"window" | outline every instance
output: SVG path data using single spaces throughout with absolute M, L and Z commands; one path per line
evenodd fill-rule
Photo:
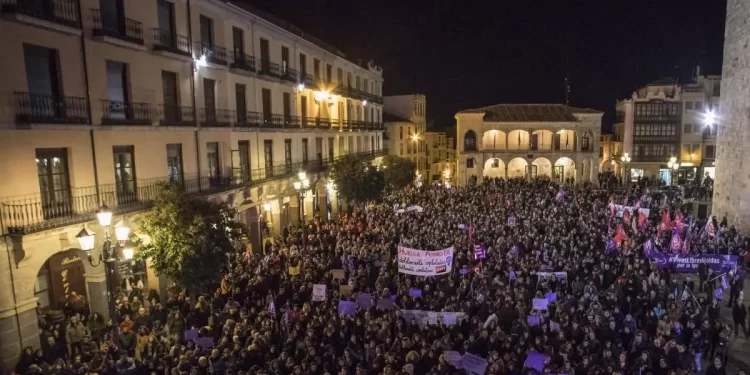
M 306 59 L 306 55 L 302 53 L 300 53 L 299 56 L 299 69 L 303 79 L 305 78 L 303 77 L 307 74 L 306 67 L 307 69 Z
M 285 139 L 284 144 L 285 164 L 287 171 L 287 173 L 291 172 L 292 166 L 292 140 L 290 139 Z
M 122 120 L 132 118 L 133 114 L 131 109 L 128 104 L 129 100 L 127 69 L 127 65 L 120 62 L 110 61 L 106 61 L 107 87 L 107 96 L 108 101 L 105 108 L 105 112 L 104 116 L 109 119 L 120 119 Z
M 367 78 L 363 78 L 363 88 L 366 93 L 368 89 L 368 80 Z
M 45 310 L 50 307 L 50 279 L 48 262 L 44 262 L 37 276 L 34 287 L 34 297 L 38 298 L 39 307 L 43 310 Z
M 333 81 L 332 80 L 332 65 L 328 64 L 326 66 L 326 80 L 329 82 Z
M 289 65 L 289 48 L 285 46 L 282 46 L 281 49 L 281 71 L 282 75 L 286 75 L 288 71 Z
M 355 87 L 358 91 L 360 88 L 360 77 L 358 76 L 356 76 L 356 85 Z
M 219 152 L 219 142 L 207 142 L 206 146 L 207 148 L 207 154 L 208 172 L 209 182 L 210 186 L 218 186 L 221 181 L 221 170 Z
M 245 182 L 249 182 L 251 179 L 250 154 L 250 148 L 249 141 L 245 140 L 238 142 L 239 163 L 241 176 L 241 181 Z
M 590 147 L 591 147 L 590 143 L 590 139 L 589 134 L 585 134 L 582 136 L 581 143 L 581 151 L 590 151 Z
M 474 158 L 467 158 L 466 163 L 466 167 L 469 168 L 474 168 Z
M 242 124 L 247 124 L 247 115 L 246 92 L 246 86 L 243 84 L 235 83 L 235 92 L 237 119 L 237 123 Z
M 328 140 L 328 158 L 331 163 L 334 159 L 334 137 L 329 137 Z
M 207 54 L 204 52 L 210 52 L 213 48 L 213 20 L 210 18 L 200 14 L 200 42 L 202 49 L 203 54 Z
M 133 203 L 138 201 L 135 173 L 134 156 L 134 146 L 113 146 L 114 165 L 115 177 L 118 206 L 122 206 L 124 204 Z
M 362 151 L 361 146 L 362 148 L 362 140 L 361 136 L 357 136 L 356 139 L 356 152 L 358 153 Z
M 262 105 L 263 115 L 262 113 L 264 123 L 269 124 L 271 123 L 272 115 L 271 91 L 272 90 L 263 88 L 262 91 Z
M 682 126 L 684 126 L 683 132 L 686 134 L 688 134 L 692 133 L 692 124 L 688 123 L 686 123 Z
M 343 79 L 343 70 L 340 68 L 338 68 L 337 71 L 337 83 L 341 85 L 343 85 L 344 84 Z
M 157 13 L 159 30 L 158 39 L 159 43 L 173 47 L 176 47 L 176 39 L 174 23 L 174 4 L 168 1 L 162 0 L 157 0 Z
M 313 62 L 314 64 L 313 69 L 314 67 L 314 72 L 313 74 L 316 81 L 320 80 L 320 60 L 314 58 Z
M 264 140 L 264 159 L 265 157 L 264 163 L 266 171 L 266 177 L 270 177 L 273 176 L 273 140 Z
M 685 110 L 693 110 L 693 102 L 691 101 L 686 101 L 685 104 Z
M 705 149 L 705 153 L 704 157 L 710 159 L 716 158 L 715 157 L 715 146 L 713 145 L 706 145 Z
M 264 73 L 271 73 L 270 60 L 270 44 L 267 39 L 261 38 L 260 41 L 260 48 L 261 70 Z
M 476 134 L 474 131 L 470 130 L 465 133 L 464 138 L 464 151 L 475 151 L 477 150 L 476 141 Z
M 215 124 L 217 121 L 216 112 L 215 81 L 207 78 L 203 78 L 204 107 L 203 120 L 206 124 Z
M 178 185 L 182 185 L 184 176 L 183 174 L 182 153 L 182 148 L 180 143 L 175 144 L 167 144 L 167 158 L 168 180 L 170 184 Z
M 695 104 L 695 111 L 697 111 L 699 112 L 703 110 L 703 102 L 699 101 L 696 101 Z
M 400 143 L 400 148 L 399 155 L 402 156 L 404 155 L 404 144 L 402 143 Z
M 285 123 L 285 124 L 290 121 L 291 113 L 292 100 L 291 99 L 290 93 L 284 92 L 283 95 L 283 112 Z
M 323 138 L 319 137 L 316 137 L 315 142 L 315 154 L 316 158 L 318 161 L 322 161 L 323 157 L 322 153 L 323 151 Z
M 53 149 L 36 149 L 36 163 L 42 203 L 42 211 L 44 219 L 48 220 L 57 217 L 67 215 L 72 213 L 71 191 L 69 180 L 67 157 L 67 148 L 55 148 Z
M 24 60 L 26 72 L 26 77 L 31 103 L 34 113 L 52 117 L 61 115 L 60 110 L 63 106 L 59 105 L 61 93 L 61 87 L 59 79 L 59 60 L 57 51 L 43 47 L 26 44 L 23 44 Z
M 242 29 L 233 26 L 232 29 L 234 58 L 235 62 L 239 61 L 240 62 L 244 62 L 245 58 L 244 47 L 244 33 Z
M 182 113 L 178 110 L 179 102 L 179 90 L 177 82 L 178 82 L 176 73 L 167 71 L 162 71 L 163 101 L 163 105 L 162 120 L 169 124 L 180 122 L 182 118 Z
M 302 159 L 303 165 L 307 165 L 308 161 L 308 138 L 303 138 L 302 141 Z

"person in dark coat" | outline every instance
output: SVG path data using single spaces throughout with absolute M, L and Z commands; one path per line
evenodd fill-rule
M 734 305 L 732 313 L 733 313 L 734 329 L 734 333 L 736 337 L 738 334 L 738 328 L 741 327 L 745 338 L 749 337 L 746 324 L 747 312 L 746 307 L 742 304 L 738 302 Z

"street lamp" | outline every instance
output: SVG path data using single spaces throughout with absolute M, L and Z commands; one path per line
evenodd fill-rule
M 670 157 L 670 158 L 667 164 L 669 169 L 670 169 L 671 175 L 672 185 L 676 184 L 675 183 L 674 178 L 675 173 L 679 167 L 679 164 L 676 157 Z
M 298 181 L 293 182 L 293 185 L 298 194 L 299 210 L 299 221 L 300 225 L 303 225 L 304 219 L 304 201 L 307 191 L 310 190 L 310 182 L 306 175 L 305 171 L 298 172 Z
M 711 110 L 708 110 L 702 114 L 702 121 L 704 125 L 709 127 L 716 123 L 718 117 L 715 112 Z
M 121 251 L 123 260 L 130 261 L 134 255 L 134 250 L 130 247 L 125 247 L 130 234 L 130 228 L 125 226 L 123 222 L 117 223 L 114 228 L 115 236 L 115 241 L 113 242 L 110 229 L 112 221 L 113 212 L 104 204 L 96 213 L 98 222 L 104 229 L 105 239 L 101 250 L 97 257 L 93 253 L 95 246 L 95 234 L 84 227 L 78 234 L 77 238 L 81 249 L 87 254 L 90 265 L 97 268 L 103 261 L 105 265 L 105 278 L 108 291 L 108 300 L 109 318 L 116 320 L 115 294 L 117 279 L 117 265 L 120 260 L 118 254 L 118 250 Z
M 630 164 L 631 158 L 629 154 L 630 153 L 625 152 L 621 157 L 621 162 L 622 160 L 624 168 L 623 172 L 624 176 L 623 181 L 626 185 L 630 182 L 629 181 L 625 181 L 629 179 L 628 171 L 627 170 L 629 162 Z

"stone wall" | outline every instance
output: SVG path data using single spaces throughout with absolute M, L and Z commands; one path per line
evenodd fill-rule
M 728 0 L 721 88 L 721 109 L 717 139 L 716 175 L 712 212 L 720 221 L 725 215 L 730 225 L 734 225 L 745 234 L 750 234 L 750 150 L 748 146 L 750 142 L 750 22 L 750 0 Z

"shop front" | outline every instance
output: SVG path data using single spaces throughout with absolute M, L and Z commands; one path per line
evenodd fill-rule
M 48 260 L 41 268 L 38 274 L 34 289 L 35 297 L 37 297 L 41 310 L 61 310 L 72 304 L 85 306 L 86 297 L 87 295 L 84 264 L 81 259 L 81 254 L 80 250 L 74 249 L 58 253 L 51 256 Z

